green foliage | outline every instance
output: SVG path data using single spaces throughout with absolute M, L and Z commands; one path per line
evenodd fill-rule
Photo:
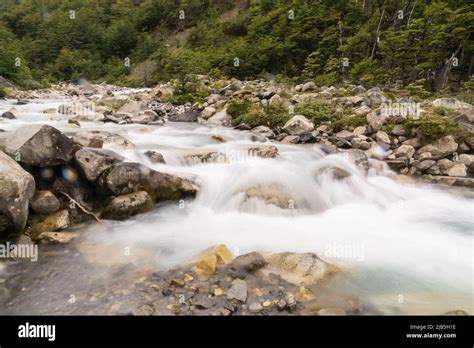
M 474 28 L 474 6 L 468 1 L 429 1 L 415 0 L 403 6 L 405 15 L 403 19 L 398 18 L 400 2 L 375 0 L 353 1 L 332 0 L 248 1 L 221 0 L 217 1 L 184 0 L 180 1 L 145 0 L 110 0 L 106 1 L 84 0 L 1 0 L 0 7 L 0 75 L 22 85 L 31 84 L 33 79 L 41 82 L 85 78 L 92 81 L 106 80 L 111 83 L 132 81 L 146 85 L 162 80 L 180 79 L 189 74 L 211 74 L 217 77 L 253 79 L 263 76 L 277 76 L 279 80 L 294 79 L 309 79 L 323 86 L 350 80 L 370 87 L 374 85 L 402 86 L 419 98 L 424 98 L 428 91 L 438 91 L 446 87 L 442 78 L 446 60 L 457 52 L 458 64 L 449 71 L 447 85 L 458 90 L 470 77 L 471 58 L 474 54 L 472 35 Z M 150 76 L 136 77 L 135 70 L 140 70 L 143 62 L 152 62 L 156 67 Z M 131 68 L 124 67 L 124 58 L 130 58 Z M 15 58 L 21 58 L 21 66 L 15 66 Z M 185 15 L 185 21 L 178 17 L 181 9 Z M 289 18 L 289 10 L 294 10 L 294 18 Z M 341 64 L 347 58 L 348 66 Z M 75 11 L 71 19 L 71 8 Z
M 347 129 L 352 130 L 360 126 L 364 126 L 367 124 L 366 117 L 364 116 L 341 116 L 343 117 L 338 117 L 331 125 L 333 131 L 338 132 L 342 130 Z
M 373 86 L 377 84 L 385 75 L 385 71 L 378 65 L 378 61 L 370 58 L 366 58 L 355 64 L 350 73 L 355 83 L 360 84 L 367 86 Z
M 413 100 L 417 101 L 421 101 L 431 96 L 431 93 L 425 89 L 424 84 L 425 86 L 425 79 L 420 79 L 422 80 L 418 80 L 413 83 L 409 84 L 404 90 L 408 95 L 412 97 Z
M 227 107 L 227 111 L 232 117 L 232 118 L 236 119 L 240 117 L 245 114 L 249 113 L 253 106 L 253 103 L 247 98 L 243 98 L 245 99 L 235 99 L 229 102 Z
M 320 101 L 310 101 L 312 102 L 307 102 L 299 104 L 295 107 L 295 113 L 300 114 L 304 116 L 313 122 L 316 126 L 321 124 L 335 119 L 335 110 L 333 106 L 324 103 Z
M 7 96 L 7 93 L 5 89 L 1 87 L 0 88 L 0 98 L 3 98 Z
M 252 127 L 263 125 L 273 128 L 273 127 L 282 126 L 287 122 L 290 116 L 285 109 L 270 107 L 263 108 L 254 104 L 254 103 L 247 99 L 242 100 L 234 100 L 229 103 L 227 107 L 227 111 L 233 118 L 232 122 L 234 126 L 242 123 L 246 123 Z
M 188 102 L 192 103 L 199 102 L 203 102 L 206 97 L 208 96 L 208 92 L 196 78 L 194 75 L 185 75 L 182 79 L 175 82 L 173 87 L 174 89 L 173 95 L 166 99 L 165 101 L 170 102 L 174 104 L 184 104 Z
M 417 119 L 410 118 L 406 119 L 403 125 L 409 136 L 414 136 L 416 132 L 419 134 L 423 143 L 429 143 L 447 135 L 454 135 L 457 140 L 462 141 L 467 137 L 470 136 L 468 131 L 464 128 L 460 126 L 449 116 L 441 116 L 437 114 L 433 115 L 427 115 L 421 118 Z

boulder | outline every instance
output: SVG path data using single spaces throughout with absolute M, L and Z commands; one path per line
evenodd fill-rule
M 391 142 L 389 135 L 385 132 L 383 131 L 379 131 L 375 134 L 375 138 L 377 142 L 380 142 L 386 144 L 390 144 Z
M 417 161 L 413 162 L 413 166 L 417 169 L 422 172 L 430 168 L 436 164 L 436 162 L 432 160 L 426 160 L 422 161 Z
M 218 94 L 214 94 L 216 93 L 209 95 L 208 100 L 207 98 L 207 102 L 209 105 L 214 104 L 221 100 L 221 96 Z
M 80 233 L 76 232 L 43 232 L 38 236 L 37 240 L 43 244 L 66 244 L 70 242 L 74 239 L 80 236 Z
M 309 82 L 304 83 L 301 89 L 302 92 L 313 91 L 317 89 L 317 87 L 315 83 L 311 81 Z
M 377 114 L 375 111 L 372 111 L 367 114 L 366 119 L 369 126 L 370 126 L 371 132 L 377 132 L 382 127 L 384 123 L 382 117 L 378 115 Z
M 453 136 L 449 135 L 439 139 L 432 143 L 424 146 L 418 149 L 417 153 L 427 152 L 431 153 L 433 159 L 439 159 L 448 156 L 454 152 L 458 149 L 458 145 L 455 141 Z
M 275 138 L 275 134 L 272 129 L 268 128 L 270 127 L 265 126 L 261 125 L 263 126 L 259 126 L 252 129 L 251 132 L 255 134 L 258 134 L 265 137 L 270 139 L 274 139 Z
M 351 145 L 353 149 L 357 149 L 364 150 L 364 151 L 370 149 L 371 145 L 371 144 L 366 136 L 361 135 L 354 137 L 351 141 Z
M 300 141 L 300 137 L 297 135 L 287 135 L 289 136 L 285 136 L 281 141 L 282 143 L 289 144 L 296 144 Z
M 6 145 L 5 152 L 9 155 L 13 157 L 19 162 L 39 167 L 45 167 L 65 164 L 71 160 L 75 151 L 77 148 L 72 140 L 55 128 L 48 125 L 28 125 L 20 128 L 7 140 Z
M 219 152 L 214 151 L 211 151 L 207 152 L 195 153 L 188 155 L 186 155 L 185 158 L 186 162 L 190 165 L 194 165 L 202 163 L 226 163 L 227 159 L 226 154 Z
M 208 106 L 204 108 L 204 109 L 201 113 L 200 117 L 206 120 L 212 116 L 216 113 L 216 109 L 215 108 L 211 106 Z
M 58 199 L 51 191 L 47 190 L 42 190 L 37 192 L 31 201 L 31 207 L 33 211 L 39 214 L 50 214 L 55 212 L 60 209 L 60 203 Z
M 237 257 L 230 263 L 230 267 L 240 272 L 242 271 L 247 272 L 253 272 L 265 266 L 266 265 L 266 261 L 260 253 L 256 252 L 251 252 Z
M 364 173 L 367 173 L 369 169 L 369 162 L 368 157 L 364 151 L 357 149 L 351 149 L 346 152 L 346 153 L 350 161 L 360 168 Z
M 423 160 L 431 159 L 432 157 L 431 153 L 429 152 L 423 152 L 418 154 L 416 155 L 418 156 L 416 156 L 418 160 L 422 161 Z M 406 145 L 409 146 L 411 145 Z M 404 144 L 403 146 L 405 146 Z
M 229 264 L 232 260 L 232 254 L 226 246 L 222 244 L 216 246 L 206 250 L 197 257 L 193 270 L 197 273 L 201 275 L 208 276 L 214 274 L 217 266 L 221 266 Z
M 230 126 L 232 122 L 232 116 L 227 112 L 227 108 L 223 108 L 223 109 L 216 113 L 211 117 L 207 120 L 207 123 L 220 125 L 225 126 Z
M 456 164 L 452 161 L 446 158 L 444 158 L 437 161 L 437 164 L 442 174 L 447 175 L 448 170 Z
M 372 109 L 366 105 L 363 105 L 358 108 L 354 110 L 353 111 L 355 115 L 361 116 L 365 116 L 372 111 Z
M 468 167 L 473 163 L 474 163 L 474 155 L 465 154 L 461 154 L 458 159 L 459 161 L 460 162 L 464 164 Z
M 395 124 L 390 133 L 393 135 L 398 136 L 405 136 L 406 132 L 404 126 L 400 124 L 397 124 L 396 126 Z
M 457 163 L 447 170 L 446 174 L 451 177 L 465 177 L 467 174 L 467 168 L 465 164 L 461 163 Z
M 33 220 L 31 226 L 28 230 L 28 234 L 32 240 L 36 240 L 43 232 L 54 232 L 60 230 L 67 229 L 70 225 L 70 219 L 69 212 L 66 208 L 50 215 L 45 218 L 37 218 Z
M 282 128 L 282 130 L 288 134 L 293 135 L 300 135 L 306 133 L 308 133 L 314 130 L 314 124 L 305 117 L 302 115 L 296 115 L 286 122 L 286 123 Z
M 341 139 L 345 139 L 350 141 L 354 136 L 355 135 L 351 132 L 347 130 L 342 130 L 335 134 L 336 138 Z
M 7 111 L 1 114 L 2 119 L 3 118 L 8 119 L 16 119 L 15 115 L 11 112 L 9 111 Z
M 408 159 L 412 157 L 415 153 L 415 149 L 413 146 L 407 145 L 402 145 L 394 151 L 394 154 L 396 158 L 406 158 Z
M 132 148 L 136 146 L 133 143 L 121 135 L 105 131 L 94 131 L 83 131 L 76 133 L 72 136 L 72 140 L 77 143 L 85 147 L 89 147 L 100 148 L 105 144 L 115 144 L 120 146 L 124 148 Z
M 114 164 L 123 161 L 124 157 L 121 156 L 112 151 L 104 149 L 84 148 L 75 153 L 74 158 L 75 164 L 76 164 L 81 175 L 86 179 L 94 183 L 104 171 L 109 168 Z
M 154 122 L 158 119 L 158 114 L 155 112 L 151 110 L 146 110 L 143 112 L 141 112 L 136 115 L 135 114 L 130 117 L 130 121 L 131 123 L 142 124 L 146 124 Z
M 35 192 L 35 182 L 32 176 L 27 172 L 16 162 L 0 150 L 0 240 L 6 239 L 10 236 L 20 231 L 25 227 L 28 216 L 28 210 L 29 202 Z
M 245 190 L 245 201 L 252 199 L 257 199 L 267 204 L 274 205 L 282 209 L 289 209 L 290 196 L 286 193 L 281 185 L 275 184 L 262 184 L 260 185 L 254 186 Z
M 310 285 L 317 283 L 326 279 L 330 276 L 338 271 L 337 267 L 321 259 L 315 253 L 282 253 L 272 254 L 266 257 L 267 265 L 260 270 L 265 273 L 272 273 L 280 275 L 284 279 L 291 283 Z
M 122 195 L 115 197 L 109 202 L 104 210 L 101 215 L 104 219 L 121 220 L 126 219 L 132 216 L 150 211 L 154 209 L 154 205 L 153 201 L 150 197 L 147 192 L 143 191 L 139 191 L 130 194 Z
M 270 107 L 279 108 L 283 108 L 285 105 L 283 98 L 280 95 L 276 94 L 269 99 L 269 105 Z
M 353 87 L 349 90 L 352 92 L 358 94 L 365 93 L 366 91 L 366 90 L 363 86 L 359 85 L 354 87 Z
M 118 113 L 122 113 L 137 114 L 148 109 L 148 106 L 146 102 L 142 101 L 137 101 L 133 100 L 126 103 L 122 106 L 119 108 Z
M 355 136 L 362 135 L 366 135 L 367 131 L 367 127 L 363 126 L 359 126 L 354 129 L 353 133 Z
M 172 87 L 163 85 L 162 86 L 158 86 L 153 90 L 152 95 L 153 96 L 160 99 L 160 100 L 164 100 L 171 97 L 173 94 L 174 92 Z
M 102 173 L 97 182 L 96 189 L 97 193 L 108 196 L 113 195 L 123 195 L 139 191 L 146 191 L 154 201 L 160 201 L 178 199 L 191 196 L 195 196 L 198 190 L 198 186 L 189 180 L 168 174 L 158 172 L 140 164 L 136 163 L 116 163 Z
M 279 152 L 278 153 L 278 148 L 275 146 L 266 145 L 263 145 L 259 146 L 253 146 L 248 148 L 247 150 L 250 156 L 255 156 L 265 158 L 274 158 L 278 156 Z
M 386 96 L 381 92 L 377 91 L 373 91 L 369 90 L 367 94 L 368 98 L 368 103 L 367 101 L 368 106 L 373 108 L 374 107 L 379 106 L 380 104 L 388 102 L 388 100 Z
M 458 99 L 454 98 L 441 98 L 434 100 L 432 103 L 433 107 L 437 108 L 441 107 L 455 110 L 468 109 L 472 108 L 472 105 L 469 104 L 465 102 L 459 101 Z
M 409 139 L 402 141 L 402 144 L 407 145 L 413 146 L 415 149 L 419 149 L 421 146 L 421 142 L 420 138 L 411 138 L 413 139 Z M 421 151 L 420 152 L 421 154 Z
M 172 114 L 168 116 L 168 120 L 172 122 L 198 122 L 199 112 L 198 110 L 189 110 L 182 113 L 176 114 Z
M 150 150 L 149 150 L 144 153 L 144 154 L 150 161 L 150 162 L 154 164 L 157 163 L 161 163 L 165 164 L 166 163 L 164 159 L 162 154 L 156 151 Z

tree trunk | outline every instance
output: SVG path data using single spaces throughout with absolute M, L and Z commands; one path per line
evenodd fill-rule
M 371 58 L 373 58 L 379 38 L 380 32 L 380 28 L 383 18 L 385 11 L 385 6 L 383 5 L 382 11 L 378 25 L 376 33 L 376 38 L 373 47 L 372 46 Z
M 459 45 L 457 49 L 451 56 L 447 61 L 441 70 L 439 74 L 437 80 L 436 78 L 434 88 L 437 92 L 438 91 L 442 89 L 445 88 L 446 85 L 448 81 L 449 75 L 451 71 L 453 64 L 454 59 L 459 53 L 463 45 Z

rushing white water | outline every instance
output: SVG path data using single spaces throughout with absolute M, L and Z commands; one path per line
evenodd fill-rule
M 194 124 L 168 124 L 164 126 L 112 126 L 108 124 L 82 123 L 82 129 L 117 130 L 124 132 L 137 148 L 124 150 L 115 145 L 106 145 L 131 160 L 140 162 L 157 170 L 194 178 L 201 186 L 196 200 L 159 205 L 155 211 L 124 222 L 108 222 L 100 226 L 90 225 L 88 237 L 98 245 L 117 244 L 150 251 L 148 262 L 163 267 L 186 263 L 199 251 L 220 243 L 226 244 L 236 255 L 256 250 L 269 251 L 314 252 L 346 269 L 349 278 L 337 286 L 349 289 L 387 313 L 409 313 L 432 314 L 458 308 L 473 313 L 474 202 L 472 198 L 418 182 L 413 184 L 382 175 L 371 174 L 367 177 L 342 154 L 325 156 L 317 145 L 298 145 L 264 144 L 277 146 L 280 154 L 277 158 L 269 159 L 248 156 L 245 148 L 263 144 L 252 142 L 250 133 L 223 128 L 211 128 Z M 16 107 L 19 119 L 0 123 L 0 128 L 11 130 L 22 124 L 34 122 L 51 124 L 68 133 L 76 130 L 67 127 L 64 119 L 49 120 L 41 111 L 46 108 L 57 107 L 60 101 Z M 262 199 L 246 197 L 245 190 L 270 184 L 275 185 L 288 206 L 268 204 Z M 213 151 L 225 154 L 228 161 L 198 163 L 185 159 L 188 155 Z M 151 164 L 142 153 L 146 150 L 155 150 L 162 153 L 167 164 Z M 326 168 L 340 168 L 352 175 L 340 178 Z M 222 143 L 212 140 L 211 135 L 219 135 L 227 141 Z

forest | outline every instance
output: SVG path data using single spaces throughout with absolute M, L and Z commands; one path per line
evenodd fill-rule
M 297 83 L 311 80 L 322 86 L 347 82 L 369 86 L 382 86 L 405 89 L 428 95 L 433 92 L 466 90 L 474 84 L 471 78 L 474 66 L 474 4 L 468 0 L 444 1 L 409 0 L 235 0 L 191 0 L 175 1 L 153 0 L 22 0 L 1 0 L 0 5 L 0 75 L 25 88 L 39 88 L 55 82 L 85 80 L 131 86 L 148 86 L 193 74 L 203 74 L 217 78 L 258 79 L 273 79 Z

